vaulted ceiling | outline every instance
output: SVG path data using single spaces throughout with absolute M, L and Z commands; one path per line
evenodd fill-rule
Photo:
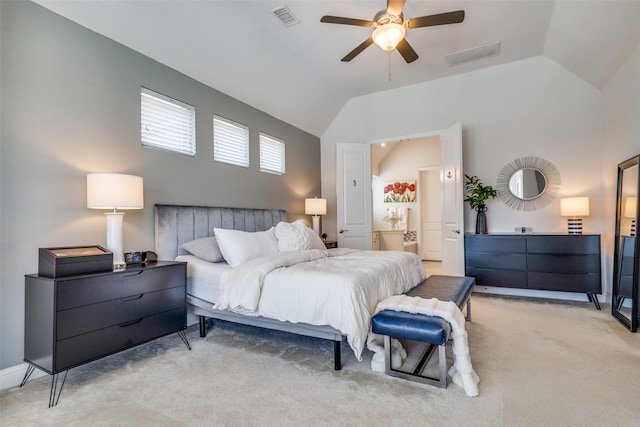
M 546 56 L 600 90 L 640 42 L 640 0 L 505 0 L 441 1 L 407 0 L 404 10 L 404 19 L 463 9 L 466 13 L 463 23 L 407 30 L 406 38 L 420 58 L 408 65 L 396 50 L 387 53 L 375 45 L 370 46 L 350 62 L 340 62 L 341 58 L 371 35 L 372 28 L 322 23 L 320 17 L 330 15 L 371 20 L 377 12 L 386 8 L 385 0 L 332 1 L 328 0 L 198 0 L 34 0 L 39 4 L 65 17 L 154 59 L 216 89 L 319 137 L 350 98 L 427 81 L 541 55 Z M 499 54 L 450 66 L 445 56 L 495 42 L 500 42 Z M 286 28 L 271 12 L 285 5 L 300 23 Z

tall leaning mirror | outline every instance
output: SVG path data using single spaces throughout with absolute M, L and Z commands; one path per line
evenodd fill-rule
M 614 258 L 614 270 L 612 300 L 612 314 L 633 332 L 637 331 L 639 322 L 640 284 L 640 240 L 637 235 L 637 228 L 640 197 L 640 155 L 619 164 L 618 169 L 616 216 L 616 228 Z

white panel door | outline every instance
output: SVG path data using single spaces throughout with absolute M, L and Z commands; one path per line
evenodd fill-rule
M 337 213 L 338 247 L 370 250 L 372 248 L 371 193 L 371 157 L 370 146 L 366 144 L 338 143 L 336 148 L 337 152 L 337 190 Z
M 440 167 L 433 167 L 420 171 L 419 199 L 421 210 L 421 222 L 419 251 L 422 260 L 437 261 L 442 261 L 442 185 L 440 181 Z
M 443 188 L 442 201 L 442 231 L 443 245 L 442 249 L 443 261 L 442 266 L 444 275 L 464 276 L 465 272 L 464 257 L 464 216 L 463 201 L 464 197 L 463 188 L 462 153 L 462 139 L 461 124 L 457 123 L 441 134 L 441 180 Z

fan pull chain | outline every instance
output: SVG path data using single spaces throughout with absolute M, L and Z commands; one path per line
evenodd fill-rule
M 388 51 L 388 80 L 390 83 L 391 79 L 391 51 Z

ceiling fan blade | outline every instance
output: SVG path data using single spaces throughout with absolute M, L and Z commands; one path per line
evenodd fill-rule
M 338 24 L 359 26 L 368 27 L 372 27 L 376 24 L 372 21 L 364 20 L 350 18 L 331 16 L 323 16 L 320 21 L 323 23 L 331 23 Z
M 340 60 L 343 62 L 349 62 L 373 43 L 373 40 L 370 36 L 368 39 L 363 42 L 354 49 L 344 57 Z
M 387 14 L 391 15 L 398 16 L 401 14 L 406 1 L 407 0 L 387 0 Z
M 413 49 L 404 37 L 398 44 L 396 48 L 407 63 L 410 63 L 418 59 L 418 56 L 414 49 Z
M 407 28 L 417 28 L 433 26 L 450 24 L 459 23 L 463 22 L 465 15 L 464 9 L 458 11 L 450 12 L 414 18 L 408 19 L 406 22 Z

